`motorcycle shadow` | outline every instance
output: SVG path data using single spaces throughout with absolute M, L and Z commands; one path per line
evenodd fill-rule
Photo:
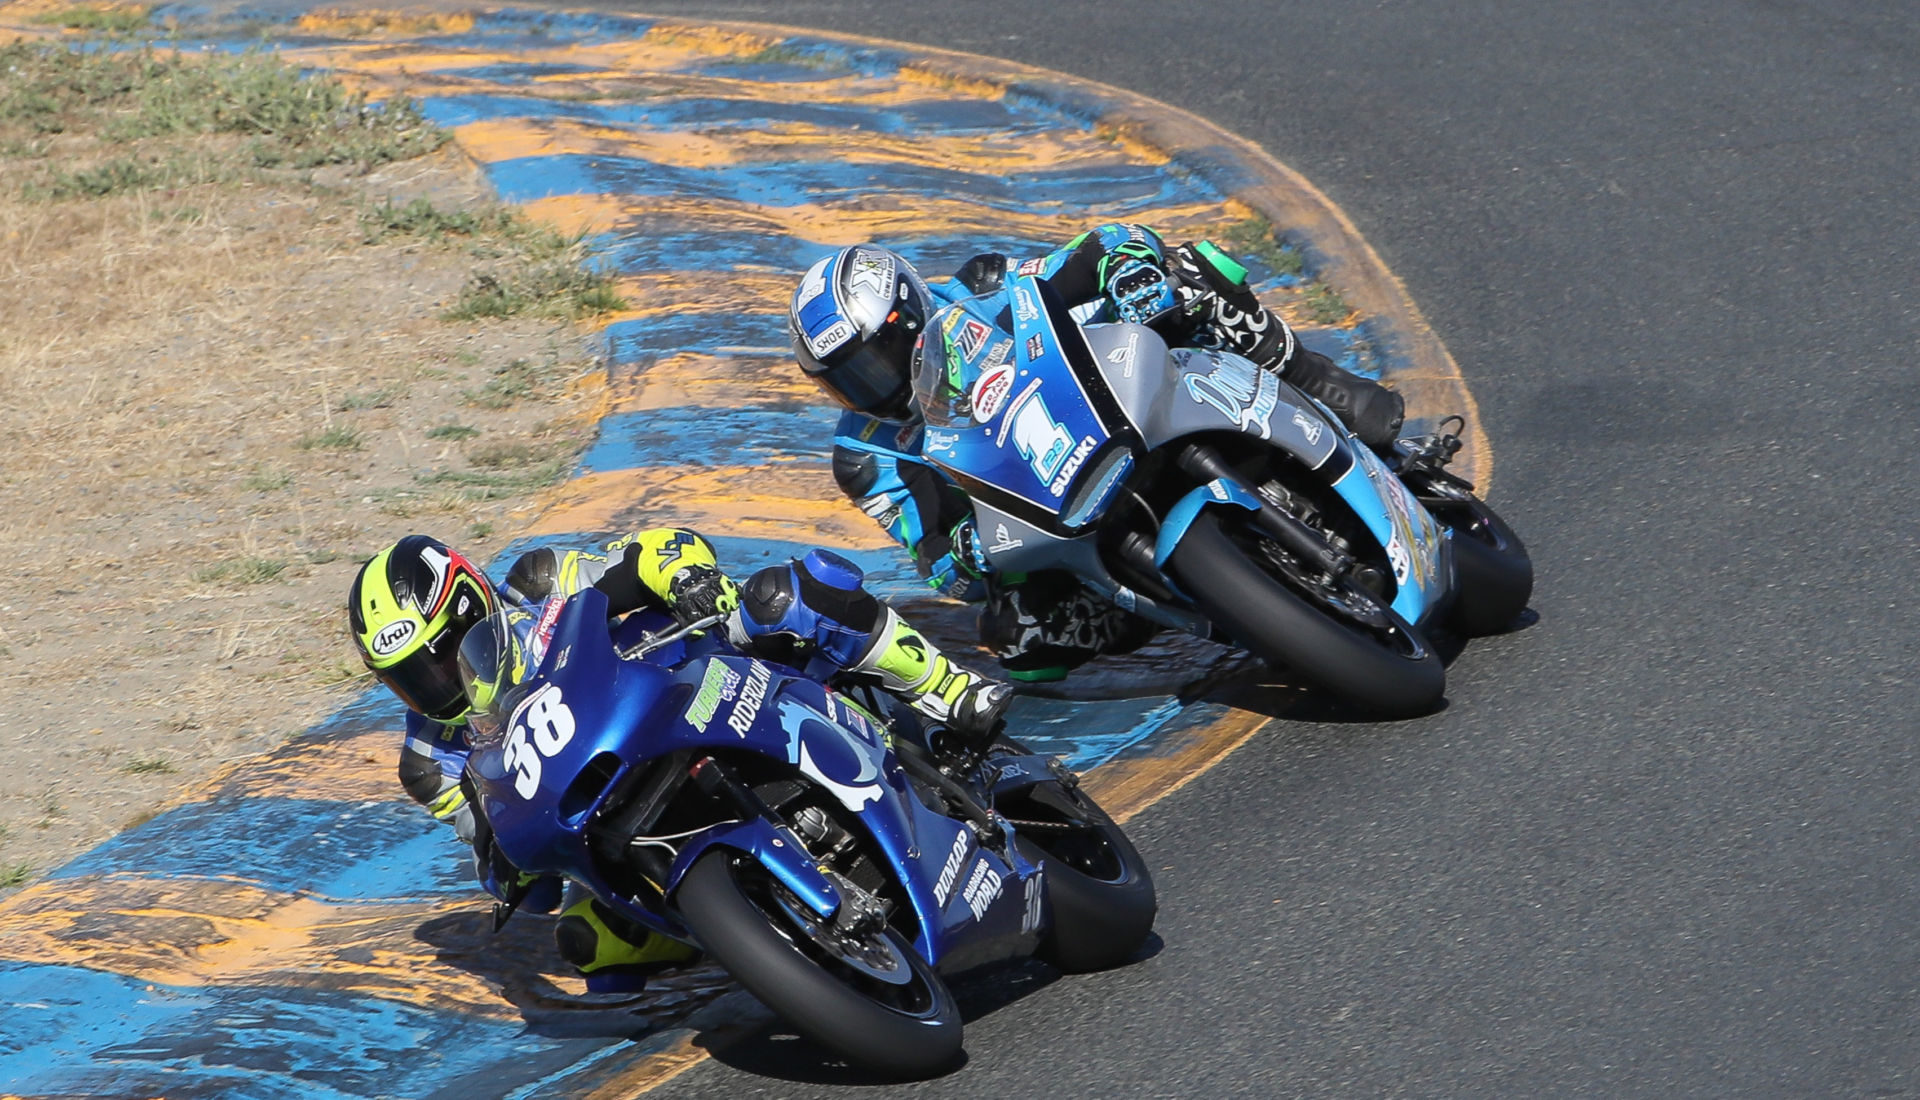
M 586 993 L 583 982 L 559 956 L 553 937 L 554 917 L 520 913 L 495 935 L 490 914 L 476 905 L 475 911 L 436 918 L 417 926 L 414 937 L 433 951 L 428 965 L 451 967 L 469 973 L 518 1011 L 529 1033 L 552 1039 L 595 1038 L 635 1039 L 685 1023 L 692 1016 L 737 988 L 729 976 L 716 965 L 698 963 L 667 970 L 650 978 L 643 992 L 628 994 Z
M 742 991 L 743 1004 L 723 1004 L 689 1023 L 699 1028 L 692 1041 L 716 1061 L 741 1072 L 770 1079 L 813 1085 L 842 1086 L 870 1086 L 879 1082 L 873 1072 L 850 1064 L 838 1055 L 798 1035 Z M 967 1027 L 1050 986 L 1067 975 L 1038 960 L 1027 959 L 989 965 L 947 979 Z M 989 1060 L 995 1057 L 990 1036 L 969 1034 L 966 1049 L 946 1072 L 955 1073 L 970 1063 L 973 1050 Z M 1155 957 L 1164 947 L 1164 941 L 1154 933 L 1127 965 Z

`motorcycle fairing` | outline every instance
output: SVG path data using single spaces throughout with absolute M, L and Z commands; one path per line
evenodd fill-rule
M 900 881 L 921 930 L 915 947 L 939 969 L 1025 953 L 1021 938 L 1038 932 L 1025 927 L 1025 883 L 1039 871 L 1012 851 L 1009 858 L 967 840 L 970 855 L 943 879 L 946 863 L 963 833 L 972 838 L 971 827 L 927 808 L 911 791 L 904 774 L 875 726 L 821 685 L 801 677 L 784 680 L 772 714 L 759 717 L 752 740 L 764 745 L 781 738 L 783 758 L 859 817 L 874 842 L 900 873 Z M 762 722 L 771 724 L 764 735 L 758 729 Z
M 1397 585 L 1392 609 L 1408 622 L 1418 625 L 1440 605 L 1454 586 L 1451 547 L 1439 525 L 1404 485 L 1370 449 L 1350 439 L 1343 441 L 1343 448 L 1352 455 L 1352 465 L 1332 486 L 1363 521 L 1385 551 Z
M 937 890 L 940 864 L 965 826 L 922 805 L 877 726 L 823 686 L 779 666 L 732 653 L 700 657 L 669 670 L 642 660 L 621 660 L 608 633 L 606 596 L 590 588 L 568 600 L 554 627 L 553 640 L 510 718 L 500 746 L 476 751 L 469 763 L 483 807 L 504 855 L 525 872 L 556 873 L 580 881 L 605 900 L 625 901 L 599 876 L 586 829 L 632 766 L 674 753 L 751 752 L 790 764 L 855 814 L 898 875 L 922 930 L 916 947 L 937 967 L 966 964 L 1030 952 L 1043 911 L 1031 906 L 1039 869 L 1012 851 L 1009 858 L 977 846 L 945 890 Z M 823 918 L 837 910 L 841 895 L 790 831 L 767 820 L 725 821 L 684 842 L 661 889 L 669 895 L 695 858 L 717 845 L 757 861 Z M 628 915 L 676 934 L 685 933 L 671 917 L 627 904 Z M 529 784 L 515 748 L 530 745 L 538 770 Z
M 1169 348 L 1159 334 L 1143 326 L 1122 323 L 1088 326 L 1083 332 L 1101 376 L 1129 421 L 1136 426 L 1142 446 L 1155 450 L 1173 441 L 1200 432 L 1236 431 L 1259 437 L 1286 451 L 1309 470 L 1320 470 L 1336 457 L 1342 432 L 1303 396 L 1273 373 L 1234 353 L 1209 349 Z
M 1059 515 L 1068 491 L 1089 458 L 1112 438 L 1115 428 L 1095 407 L 1104 395 L 1092 395 L 1072 367 L 1088 355 L 1083 336 L 1051 290 L 1030 275 L 1016 279 L 1010 295 L 1014 335 L 1013 376 L 1004 394 L 983 412 L 975 407 L 972 419 L 952 419 L 943 428 L 930 428 L 923 440 L 923 454 L 959 477 L 970 490 L 986 487 L 975 495 L 1010 498 L 1035 511 L 1042 521 Z
M 1155 565 L 1163 567 L 1204 507 L 1227 505 L 1258 513 L 1263 505 L 1257 496 L 1234 481 L 1215 479 L 1190 491 L 1170 510 L 1162 523 L 1155 547 Z

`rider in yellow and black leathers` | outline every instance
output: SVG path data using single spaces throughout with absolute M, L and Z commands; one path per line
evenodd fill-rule
M 461 784 L 468 753 L 467 704 L 455 664 L 462 637 L 504 601 L 524 604 L 593 587 L 605 594 L 615 615 L 651 607 L 687 623 L 725 613 L 730 641 L 748 652 L 823 675 L 866 678 L 967 740 L 993 735 L 1011 695 L 1006 685 L 962 669 L 864 588 L 858 566 L 821 549 L 753 574 L 742 587 L 720 570 L 712 544 L 685 528 L 659 528 L 629 534 L 594 551 L 537 549 L 520 556 L 498 588 L 463 554 L 427 536 L 413 534 L 386 548 L 363 565 L 348 595 L 349 624 L 362 660 L 409 708 L 399 776 L 408 793 L 475 846 L 477 874 L 495 898 L 518 892 L 527 911 L 550 912 L 561 903 L 562 885 L 556 878 L 527 879 L 502 858 Z M 652 969 L 689 958 L 692 950 L 626 922 L 589 896 L 566 907 L 555 930 L 560 952 L 598 990 L 635 989 Z

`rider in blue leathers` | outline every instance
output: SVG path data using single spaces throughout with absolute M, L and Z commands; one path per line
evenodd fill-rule
M 561 904 L 563 885 L 556 877 L 524 877 L 502 856 L 462 782 L 469 755 L 470 699 L 458 666 L 462 640 L 500 606 L 523 606 L 593 587 L 606 594 L 613 615 L 651 609 L 689 623 L 723 612 L 729 642 L 748 652 L 819 677 L 859 680 L 881 687 L 968 744 L 996 735 L 1012 692 L 1006 685 L 962 669 L 864 588 L 858 566 L 825 550 L 758 571 L 739 585 L 720 570 L 711 544 L 690 530 L 658 528 L 628 535 L 594 551 L 533 550 L 517 560 L 498 586 L 464 555 L 427 535 L 410 535 L 378 552 L 357 573 L 348 596 L 349 627 L 363 662 L 409 708 L 398 774 L 407 793 L 474 846 L 476 873 L 489 894 L 532 912 L 550 912 Z M 586 978 L 590 990 L 609 992 L 639 988 L 650 970 L 688 959 L 691 949 L 630 924 L 589 896 L 572 898 L 554 929 L 561 955 Z
M 948 280 L 930 284 L 900 255 L 871 244 L 849 247 L 819 261 L 804 276 L 790 306 L 789 327 L 796 358 L 804 371 L 846 409 L 836 428 L 832 470 L 840 489 L 906 548 L 931 586 L 958 599 L 984 602 L 980 636 L 1014 679 L 1055 680 L 1096 654 L 1128 652 L 1153 636 L 1153 625 L 1110 604 L 1064 575 L 995 576 L 988 564 L 966 493 L 921 455 L 924 422 L 913 400 L 912 373 L 926 359 L 975 371 L 1009 359 L 1013 354 L 1007 287 L 1016 273 L 1044 278 L 1083 324 L 1124 321 L 1150 325 L 1172 344 L 1236 351 L 1322 401 L 1364 442 L 1379 450 L 1390 448 L 1404 417 L 1404 401 L 1390 389 L 1342 369 L 1299 343 L 1285 321 L 1260 303 L 1246 281 L 1246 269 L 1209 241 L 1169 247 L 1157 232 L 1138 224 L 1100 225 L 1047 255 L 1019 262 L 998 254 L 976 255 Z

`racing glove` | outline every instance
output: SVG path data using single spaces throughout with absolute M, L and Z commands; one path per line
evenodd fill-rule
M 740 607 L 739 588 L 733 580 L 711 566 L 693 565 L 680 569 L 670 580 L 667 601 L 675 618 L 682 623 L 690 623 L 718 614 L 730 614 Z

